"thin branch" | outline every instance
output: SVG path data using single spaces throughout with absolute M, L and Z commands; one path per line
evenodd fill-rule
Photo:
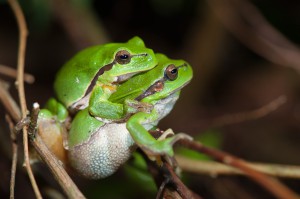
M 294 44 L 290 41 L 267 21 L 255 6 L 246 0 L 211 0 L 207 1 L 211 6 L 211 7 L 219 19 L 230 32 L 245 45 L 252 50 L 261 56 L 270 61 L 277 64 L 293 68 L 299 72 L 300 72 L 300 50 L 298 46 Z
M 221 175 L 245 175 L 244 171 L 216 162 L 208 161 L 191 159 L 180 155 L 176 155 L 176 159 L 180 167 L 183 171 L 198 174 L 202 174 L 214 176 Z M 250 166 L 256 170 L 269 175 L 276 177 L 296 179 L 300 179 L 300 166 L 289 165 L 271 164 L 260 163 L 256 163 L 248 162 L 249 166 Z
M 216 160 L 223 163 L 239 169 L 243 171 L 248 177 L 252 179 L 263 187 L 268 190 L 275 196 L 279 198 L 299 199 L 300 197 L 295 193 L 283 184 L 281 183 L 276 179 L 262 173 L 256 170 L 252 167 L 245 161 L 229 154 L 212 148 L 207 147 L 198 142 L 187 140 L 182 140 L 178 142 L 181 144 L 181 145 L 193 150 L 203 153 L 210 156 Z
M 201 199 L 201 197 L 195 194 L 190 190 L 186 187 L 186 186 L 176 174 L 170 164 L 166 162 L 165 165 L 165 166 L 168 170 L 172 179 L 172 182 L 176 188 L 176 191 L 184 198 L 190 199 L 192 198 L 197 199 Z
M 0 64 L 0 74 L 2 74 L 13 78 L 17 78 L 17 70 L 14 69 L 14 68 Z M 24 81 L 29 84 L 30 84 L 34 83 L 35 79 L 33 75 L 26 73 L 24 75 Z
M 16 174 L 17 163 L 18 151 L 18 146 L 15 132 L 14 131 L 14 126 L 13 122 L 9 116 L 7 114 L 6 116 L 6 120 L 9 125 L 10 133 L 11 142 L 12 146 L 12 163 L 11 170 L 10 187 L 10 199 L 14 199 L 15 182 Z
M 17 122 L 19 121 L 21 117 L 21 113 L 20 109 L 17 104 L 11 96 L 8 91 L 8 87 L 9 87 L 8 83 L 1 81 L 0 82 L 0 99 L 7 111 L 11 116 L 15 122 Z
M 157 198 L 166 198 L 187 199 L 200 199 L 202 198 L 198 195 L 194 193 L 187 187 L 185 185 L 176 174 L 173 169 L 173 168 L 167 161 L 163 159 L 163 163 L 160 164 L 162 165 L 158 165 L 157 162 L 151 161 L 143 154 L 144 157 L 147 162 L 148 169 L 149 171 L 152 175 L 156 184 L 159 188 L 156 199 Z
M 215 119 L 214 120 L 211 126 L 213 127 L 217 127 L 227 125 L 238 123 L 250 120 L 254 120 L 265 116 L 276 110 L 287 101 L 287 97 L 285 95 L 281 95 L 267 104 L 255 110 L 250 111 L 246 112 L 237 113 L 233 114 L 230 114 L 219 117 Z
M 16 0 L 8 0 L 8 2 L 16 17 L 19 31 L 19 38 L 18 61 L 18 66 L 17 83 L 19 96 L 19 100 L 21 105 L 22 118 L 25 118 L 27 114 L 27 110 L 26 103 L 24 87 L 24 70 L 25 56 L 26 44 L 28 32 L 26 23 L 25 18 L 22 11 L 20 6 Z M 24 156 L 26 169 L 32 185 L 35 194 L 37 198 L 42 198 L 41 194 L 38 187 L 31 168 L 30 163 L 28 148 L 28 140 L 27 129 L 25 126 L 23 129 L 23 138 Z
M 68 197 L 73 199 L 80 198 L 84 198 L 83 194 L 79 190 L 75 184 L 64 169 L 62 165 L 52 154 L 44 143 L 41 139 L 37 134 L 38 139 L 31 139 L 31 143 L 44 161 L 50 169 L 54 176 L 65 192 Z M 10 95 L 7 90 L 7 84 L 0 81 L 0 100 L 2 101 L 5 108 L 10 114 L 15 116 L 14 120 L 16 122 L 20 121 L 21 116 L 19 107 L 16 104 L 16 103 Z M 21 126 L 15 126 L 15 128 L 19 128 L 19 131 L 24 126 L 29 123 L 26 118 L 21 121 Z M 32 131 L 36 130 L 34 126 L 35 122 L 31 122 L 31 127 Z M 32 112 L 36 115 L 38 114 L 34 109 Z M 31 135 L 31 137 L 35 137 L 37 135 Z M 37 118 L 34 115 L 33 118 Z
M 36 134 L 36 128 L 39 110 L 39 106 L 37 103 L 33 103 L 33 108 L 31 112 L 31 116 L 30 123 L 28 131 L 29 136 L 32 144 L 40 155 L 42 159 L 48 166 L 51 171 L 54 175 L 55 178 L 69 198 L 74 199 L 84 199 L 85 197 L 80 191 L 67 173 L 62 166 L 62 163 L 59 161 L 57 159 L 50 151 L 41 138 L 37 132 Z

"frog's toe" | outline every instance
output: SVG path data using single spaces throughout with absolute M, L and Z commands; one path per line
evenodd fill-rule
M 148 157 L 150 160 L 154 160 L 157 159 L 157 156 L 162 156 L 164 155 L 173 156 L 174 154 L 173 148 L 171 142 L 172 144 L 172 140 L 169 138 L 162 140 L 148 146 L 140 146 L 140 147 Z
M 173 146 L 177 141 L 187 139 L 187 140 L 191 140 L 193 139 L 192 137 L 188 135 L 183 133 L 175 134 L 174 136 L 166 138 L 166 136 L 172 134 L 173 132 L 171 129 L 164 132 L 157 142 L 154 143 L 148 146 L 140 146 L 149 158 L 150 159 L 157 159 L 156 156 L 161 156 L 165 155 L 169 156 L 173 156 L 174 154 Z
M 162 133 L 162 134 L 158 139 L 159 141 L 162 140 L 166 139 L 168 136 L 173 136 L 175 134 L 172 129 L 168 128 L 170 129 L 168 129 Z
M 175 144 L 177 141 L 182 140 L 187 140 L 192 141 L 193 139 L 194 138 L 184 133 L 179 133 L 177 134 L 172 137 L 171 136 L 172 140 L 171 145 Z

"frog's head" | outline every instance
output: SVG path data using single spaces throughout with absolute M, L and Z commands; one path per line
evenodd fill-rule
M 99 56 L 99 59 L 105 60 L 111 59 L 106 63 L 110 63 L 106 67 L 104 74 L 99 77 L 102 82 L 112 82 L 117 83 L 122 82 L 128 79 L 134 75 L 141 72 L 146 71 L 151 69 L 157 65 L 157 59 L 152 49 L 146 48 L 144 43 L 142 39 L 136 36 L 129 40 L 127 43 L 123 44 L 119 43 L 115 43 L 109 44 L 105 46 L 106 50 L 101 52 L 101 54 L 94 56 Z
M 119 86 L 116 92 L 111 95 L 110 100 L 115 102 L 122 103 L 126 99 L 135 99 L 139 101 L 149 102 L 153 102 L 164 98 L 178 91 L 191 81 L 193 73 L 191 66 L 183 60 L 173 60 L 169 58 L 162 54 L 155 54 L 158 61 L 158 65 L 154 68 L 148 71 L 139 74 L 131 78 L 124 83 Z
M 154 75 L 158 77 L 155 82 L 142 93 L 142 94 L 135 98 L 136 100 L 140 101 L 149 102 L 158 100 L 163 99 L 180 90 L 190 82 L 192 78 L 193 74 L 192 68 L 188 63 L 183 60 L 173 60 L 169 58 L 162 54 L 156 54 L 159 63 L 157 67 L 146 73 L 153 73 L 152 76 Z
M 134 37 L 125 43 L 110 43 L 102 45 L 94 46 L 85 49 L 79 52 L 64 65 L 57 74 L 55 79 L 54 86 L 57 97 L 66 107 L 70 107 L 90 94 L 97 82 L 104 84 L 118 83 L 126 80 L 137 73 L 151 69 L 157 65 L 157 61 L 154 52 L 150 49 L 145 47 L 145 45 L 142 39 L 138 37 Z

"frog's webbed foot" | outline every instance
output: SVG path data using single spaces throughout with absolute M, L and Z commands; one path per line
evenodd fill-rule
M 161 134 L 161 136 L 156 140 L 160 140 L 158 141 L 163 140 L 170 136 L 174 136 L 175 134 L 171 128 L 168 129 Z
M 148 157 L 149 159 L 154 161 L 156 160 L 158 164 L 161 164 L 161 156 L 172 156 L 174 155 L 173 146 L 177 141 L 182 140 L 192 140 L 194 139 L 190 136 L 186 134 L 182 133 L 174 134 L 173 130 L 171 129 L 169 129 L 162 133 L 162 134 L 157 140 L 157 141 L 149 146 L 143 146 L 141 147 Z M 167 137 L 170 136 L 171 134 L 171 137 Z

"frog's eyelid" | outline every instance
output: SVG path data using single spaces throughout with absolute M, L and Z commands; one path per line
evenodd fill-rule
M 131 57 L 140 56 L 148 56 L 148 54 L 146 53 L 143 53 L 139 54 L 131 55 Z
M 187 63 L 185 63 L 177 67 L 176 68 L 178 69 L 182 67 L 187 67 L 188 66 Z

